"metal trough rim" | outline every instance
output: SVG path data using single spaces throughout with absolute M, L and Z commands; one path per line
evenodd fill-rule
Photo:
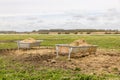
M 84 46 L 86 45 L 80 46 L 71 46 L 68 44 L 56 44 L 56 46 L 60 46 L 67 47 L 78 48 L 82 48 L 86 47 L 84 48 L 89 47 L 98 47 L 98 45 L 88 45 Z
M 19 40 L 17 41 L 16 42 L 24 44 L 28 44 L 29 43 L 29 44 L 32 43 L 30 44 L 38 42 L 43 42 L 43 40 L 36 40 L 36 41 L 31 43 L 31 42 L 23 42 Z

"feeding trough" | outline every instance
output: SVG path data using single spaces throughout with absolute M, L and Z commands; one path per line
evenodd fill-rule
M 56 48 L 57 58 L 59 53 L 59 52 L 68 53 L 68 59 L 70 59 L 71 52 L 72 53 L 84 53 L 95 54 L 98 46 L 96 45 L 92 45 L 88 44 L 83 40 L 77 40 L 72 43 L 70 44 L 56 44 Z
M 30 48 L 40 46 L 40 43 L 44 40 L 36 40 L 29 38 L 31 39 L 27 39 L 22 41 L 17 41 L 18 49 L 23 48 Z

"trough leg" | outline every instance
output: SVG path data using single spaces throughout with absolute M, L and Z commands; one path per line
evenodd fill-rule
M 59 56 L 58 54 L 59 52 L 59 48 L 60 47 L 56 46 L 56 54 L 57 54 L 56 58 L 60 57 Z
M 70 60 L 70 56 L 73 48 L 69 48 L 69 51 L 68 60 Z
M 18 50 L 18 54 L 20 51 L 20 47 L 19 42 L 17 42 Z

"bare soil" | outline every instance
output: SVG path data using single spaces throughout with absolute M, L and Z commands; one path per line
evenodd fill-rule
M 69 55 L 67 54 L 60 54 L 60 55 L 57 59 L 56 57 L 55 50 L 53 49 L 47 49 L 43 48 L 45 49 L 26 50 L 22 50 L 18 51 L 19 50 L 11 51 L 5 55 L 7 56 L 11 56 L 11 55 L 13 56 L 13 60 L 17 61 L 26 62 L 30 62 L 32 64 L 40 66 L 45 66 L 55 68 L 69 69 L 77 71 L 78 70 L 82 72 L 82 73 L 93 74 L 102 74 L 106 73 L 111 74 L 120 74 L 120 52 L 115 50 L 110 50 L 98 49 L 96 53 L 97 54 L 83 54 L 79 53 L 73 54 L 72 53 L 71 60 L 68 60 L 67 56 Z

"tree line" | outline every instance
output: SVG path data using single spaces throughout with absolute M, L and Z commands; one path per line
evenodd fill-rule
M 54 33 L 61 34 L 70 34 L 71 33 L 76 34 L 80 33 L 79 34 L 87 33 L 85 34 L 90 34 L 94 32 L 103 32 L 105 34 L 114 34 L 112 33 L 116 34 L 120 34 L 120 31 L 119 30 L 115 30 L 107 29 L 109 30 L 101 29 L 66 29 L 68 30 L 62 29 L 51 29 L 47 30 L 35 30 L 28 32 L 27 31 L 23 32 L 11 31 L 0 31 L 0 33 L 5 34 L 18 34 L 27 33 L 28 34 L 33 33 L 44 34 L 48 34 L 52 32 Z

